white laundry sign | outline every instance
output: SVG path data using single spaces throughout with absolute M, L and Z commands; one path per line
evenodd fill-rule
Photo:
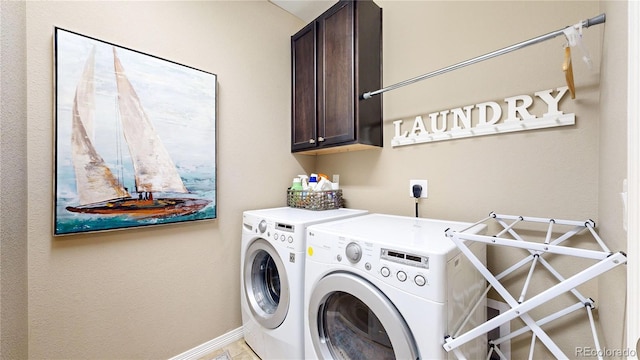
M 554 89 L 543 90 L 534 93 L 534 97 L 527 95 L 519 95 L 505 98 L 506 108 L 506 114 L 503 114 L 503 109 L 501 105 L 492 101 L 430 113 L 425 118 L 421 115 L 416 117 L 410 130 L 403 130 L 404 119 L 393 121 L 395 134 L 391 142 L 392 147 L 477 136 L 571 125 L 575 125 L 575 113 L 565 114 L 559 109 L 559 103 L 568 91 L 567 85 Z M 547 106 L 547 110 L 540 118 L 530 114 L 529 109 L 535 101 L 543 101 Z

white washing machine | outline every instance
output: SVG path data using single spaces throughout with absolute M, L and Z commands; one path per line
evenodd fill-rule
M 307 246 L 305 280 L 304 338 L 306 359 L 437 359 L 456 358 L 453 353 L 449 354 L 443 349 L 444 338 L 460 325 L 467 314 L 472 314 L 465 331 L 484 322 L 486 318 L 486 308 L 483 300 L 475 311 L 470 311 L 482 296 L 486 287 L 485 280 L 445 234 L 447 228 L 459 231 L 473 225 L 467 223 L 377 214 L 363 216 L 309 227 L 307 231 Z M 486 354 L 486 339 L 479 338 L 461 349 L 470 359 L 484 358 Z M 482 259 L 486 259 L 486 245 L 476 242 L 470 248 Z M 469 233 L 484 233 L 486 225 L 475 225 Z
M 261 359 L 300 359 L 304 357 L 303 326 L 303 310 L 305 249 L 306 229 L 309 225 L 366 214 L 365 210 L 343 209 L 316 211 L 284 207 L 279 208 L 245 211 L 243 215 L 241 254 L 241 306 L 244 336 L 246 342 Z

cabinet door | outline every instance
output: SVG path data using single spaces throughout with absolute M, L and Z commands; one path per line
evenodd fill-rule
M 354 3 L 349 1 L 339 3 L 318 19 L 319 64 L 318 69 L 318 78 L 320 82 L 318 86 L 318 136 L 322 146 L 355 141 L 354 105 L 356 100 L 354 84 Z
M 317 144 L 317 103 L 316 60 L 317 56 L 316 51 L 317 46 L 316 39 L 316 23 L 312 22 L 292 37 L 292 120 L 292 151 L 296 151 L 315 148 Z

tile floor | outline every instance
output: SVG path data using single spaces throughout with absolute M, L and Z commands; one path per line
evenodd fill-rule
M 224 347 L 202 357 L 198 360 L 260 360 L 260 359 L 245 342 L 243 339 L 241 339 Z

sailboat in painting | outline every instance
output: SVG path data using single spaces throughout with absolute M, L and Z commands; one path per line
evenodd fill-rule
M 113 47 L 114 70 L 117 87 L 117 105 L 122 131 L 130 153 L 135 174 L 135 187 L 134 191 L 137 196 L 132 196 L 130 192 L 112 172 L 94 146 L 92 140 L 95 119 L 94 115 L 95 93 L 94 84 L 95 48 L 90 52 L 80 80 L 77 86 L 72 109 L 72 132 L 71 137 L 72 157 L 79 203 L 75 206 L 66 206 L 69 212 L 108 215 L 126 215 L 137 218 L 144 217 L 160 218 L 193 214 L 208 205 L 212 201 L 177 194 L 189 194 L 172 160 L 144 110 L 136 92 L 126 75 L 115 48 Z M 157 194 L 173 194 L 173 197 L 162 197 Z

